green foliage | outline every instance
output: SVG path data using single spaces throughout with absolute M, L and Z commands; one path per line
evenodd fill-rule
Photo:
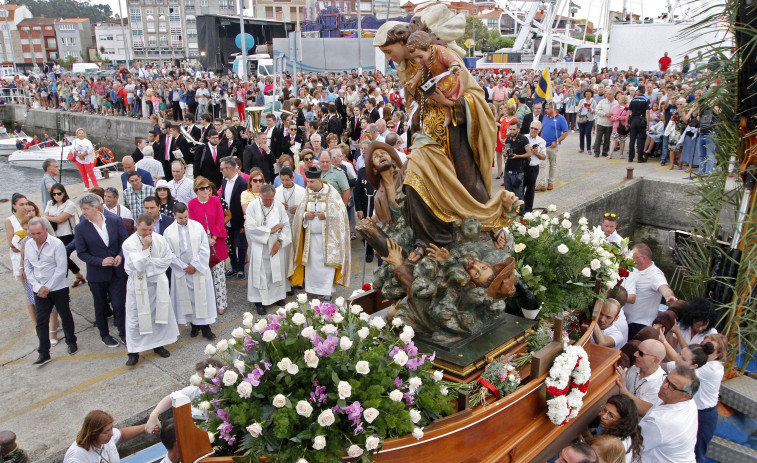
M 502 37 L 497 30 L 491 30 L 489 34 L 488 42 L 489 46 L 496 50 L 503 48 L 511 48 L 514 44 L 515 39 L 511 37 Z
M 60 57 L 57 61 L 58 65 L 59 63 L 63 68 L 67 69 L 70 69 L 74 63 L 75 63 L 79 60 L 76 56 L 69 56 L 64 59 Z
M 110 6 L 106 4 L 90 4 L 84 1 L 68 0 L 18 0 L 16 4 L 26 5 L 35 17 L 43 17 L 54 18 L 58 17 L 67 18 L 89 18 L 92 25 L 99 22 L 112 19 L 112 10 Z
M 456 41 L 460 47 L 466 50 L 468 49 L 465 44 L 465 42 L 468 38 L 475 40 L 475 45 L 472 49 L 473 51 L 480 50 L 483 43 L 483 39 L 489 39 L 489 30 L 481 20 L 472 16 L 466 16 L 466 25 L 465 32 L 461 38 Z

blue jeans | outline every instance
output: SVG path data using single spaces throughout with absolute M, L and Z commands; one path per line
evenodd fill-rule
M 714 143 L 710 135 L 706 134 L 707 135 L 699 135 L 697 142 L 697 156 L 699 168 L 699 175 L 708 175 L 713 172 L 715 165 Z
M 661 162 L 663 163 L 667 162 L 667 160 L 669 152 L 668 143 L 669 145 L 669 136 L 663 136 L 662 139 L 662 153 Z
M 504 171 L 504 178 L 505 188 L 509 191 L 513 192 L 521 200 L 525 199 L 524 198 L 523 194 L 524 190 L 524 173 L 522 172 Z M 521 209 L 521 213 L 525 213 L 523 206 Z
M 592 147 L 591 140 L 591 135 L 594 121 L 588 121 L 585 123 L 578 123 L 579 135 L 579 142 L 580 150 L 583 151 L 584 149 L 584 139 L 586 143 L 586 149 L 590 151 Z
M 718 415 L 717 406 L 706 409 L 698 410 L 698 422 L 697 439 L 695 447 L 695 454 L 697 463 L 703 463 L 707 460 L 705 457 L 708 445 L 714 435 L 718 421 Z
M 245 271 L 245 264 L 247 252 L 247 246 L 245 234 L 243 229 L 227 227 L 228 236 L 232 245 L 232 251 L 229 255 L 232 270 L 238 273 Z

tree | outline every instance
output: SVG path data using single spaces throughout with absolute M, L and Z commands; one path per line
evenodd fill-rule
M 74 63 L 78 61 L 78 57 L 71 55 L 64 59 L 60 57 L 57 61 L 57 63 L 61 65 L 64 69 L 70 69 Z
M 489 31 L 485 24 L 479 19 L 469 15 L 466 18 L 466 26 L 464 36 L 457 40 L 457 44 L 464 49 L 469 49 L 465 44 L 467 39 L 471 39 L 475 41 L 475 45 L 472 49 L 473 51 L 481 49 L 483 39 L 489 39 Z
M 107 20 L 112 19 L 112 11 L 110 6 L 106 4 L 90 4 L 73 0 L 19 0 L 14 3 L 26 5 L 35 17 L 43 17 L 54 18 L 58 17 L 67 18 L 89 18 L 92 24 Z

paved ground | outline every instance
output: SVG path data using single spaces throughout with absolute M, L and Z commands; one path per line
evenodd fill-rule
M 68 356 L 63 341 L 52 350 L 53 362 L 39 368 L 30 365 L 37 357 L 34 329 L 26 308 L 25 293 L 20 283 L 13 279 L 7 254 L 4 250 L 0 262 L 0 337 L 0 430 L 12 430 L 17 434 L 19 445 L 31 455 L 31 461 L 53 462 L 62 460 L 62 454 L 74 439 L 85 414 L 92 409 L 103 409 L 112 414 L 118 423 L 132 424 L 144 419 L 155 404 L 168 393 L 187 385 L 195 363 L 204 357 L 203 350 L 206 344 L 202 337 L 190 338 L 187 329 L 183 329 L 177 343 L 169 347 L 172 355 L 169 359 L 158 358 L 151 352 L 142 358 L 136 367 L 125 367 L 126 353 L 124 346 L 112 349 L 103 345 L 93 324 L 94 320 L 91 295 L 87 285 L 72 289 L 71 296 L 79 348 L 77 355 Z M 559 210 L 568 210 L 606 191 L 622 184 L 626 178 L 626 166 L 634 167 L 634 175 L 662 179 L 679 183 L 689 182 L 685 173 L 669 170 L 652 161 L 646 164 L 630 164 L 625 160 L 609 160 L 577 153 L 578 137 L 572 133 L 561 148 L 555 190 L 536 195 L 535 207 L 557 204 Z M 246 300 L 246 281 L 230 280 L 229 285 L 229 310 L 219 318 L 214 327 L 215 333 L 228 336 L 230 331 L 241 322 L 242 313 L 250 309 Z M 347 294 L 361 285 L 362 265 L 358 260 L 361 246 L 358 241 L 353 241 L 353 264 L 352 289 L 340 289 L 340 294 Z M 38 184 L 28 188 L 30 200 L 39 201 Z M 6 218 L 10 213 L 9 203 L 0 204 L 0 214 Z M 78 195 L 83 189 L 82 183 L 69 187 Z M 374 264 L 369 264 L 365 281 L 370 281 Z M 117 185 L 118 179 L 110 179 L 101 183 Z

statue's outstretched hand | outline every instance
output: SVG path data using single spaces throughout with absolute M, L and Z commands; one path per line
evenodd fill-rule
M 441 262 L 447 260 L 450 256 L 449 250 L 445 248 L 441 248 L 432 243 L 431 243 L 427 249 L 427 255 L 436 260 L 437 262 Z
M 391 239 L 392 238 L 387 238 L 388 255 L 383 259 L 395 268 L 400 266 L 403 264 L 402 253 L 402 249 L 397 242 Z

